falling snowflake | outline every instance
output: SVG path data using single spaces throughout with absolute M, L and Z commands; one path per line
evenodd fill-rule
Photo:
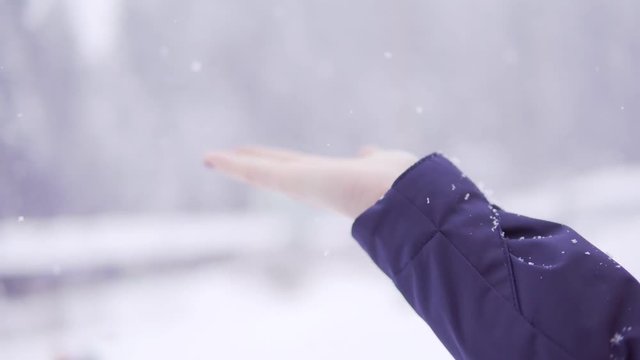
M 465 197 L 464 198 L 465 201 L 469 199 L 470 195 L 470 193 L 466 193 Z
M 586 250 L 585 255 L 591 255 L 591 254 L 588 250 L 587 252 Z
M 451 191 L 454 191 L 456 188 L 455 184 L 451 184 Z
M 571 242 L 574 244 L 578 243 L 577 242 L 577 240 L 575 239 L 571 239 Z
M 532 262 L 528 262 L 528 265 L 536 265 Z
M 430 204 L 430 199 L 428 196 L 426 199 L 426 203 L 429 204 Z

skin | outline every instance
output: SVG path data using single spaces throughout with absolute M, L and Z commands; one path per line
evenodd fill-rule
M 357 155 L 349 157 L 334 157 L 317 155 L 279 148 L 253 145 L 227 150 L 220 150 L 207 153 L 204 159 L 205 165 L 227 176 L 250 185 L 283 193 L 297 200 L 316 206 L 336 211 L 353 219 L 377 201 L 389 189 L 396 178 L 419 159 L 409 152 L 397 150 L 386 150 L 373 146 L 362 147 Z

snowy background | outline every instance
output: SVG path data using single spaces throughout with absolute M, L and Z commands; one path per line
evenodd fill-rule
M 505 209 L 570 225 L 640 277 L 640 190 L 640 105 L 640 1 L 575 0 L 529 3 L 520 1 L 492 0 L 481 4 L 471 1 L 186 0 L 177 2 L 102 0 L 0 0 L 0 359 L 202 359 L 451 358 L 434 336 L 350 237 L 350 221 L 299 205 L 275 194 L 249 189 L 202 168 L 201 156 L 208 149 L 258 142 L 326 154 L 350 154 L 365 142 L 409 150 L 421 156 L 437 149 L 459 159 L 466 174 L 492 191 L 491 197 Z

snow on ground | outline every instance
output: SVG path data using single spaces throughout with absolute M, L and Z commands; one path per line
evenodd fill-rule
M 310 211 L 304 223 L 293 223 L 282 215 L 255 215 L 135 217 L 109 217 L 35 222 L 27 219 L 0 227 L 0 272 L 30 286 L 8 282 L 5 299 L 0 301 L 0 359 L 206 359 L 217 358 L 240 359 L 322 359 L 366 356 L 373 359 L 387 359 L 402 353 L 408 359 L 424 357 L 425 352 L 447 359 L 447 353 L 430 331 L 404 302 L 391 283 L 371 262 L 350 237 L 350 222 L 341 218 L 315 216 Z
M 451 358 L 429 329 L 399 295 L 389 280 L 376 268 L 350 237 L 350 221 L 306 211 L 290 216 L 280 213 L 258 214 L 135 216 L 111 216 L 40 221 L 17 219 L 0 224 L 0 274 L 5 279 L 0 298 L 0 359 L 285 359 L 365 358 L 370 359 L 447 359 Z M 640 243 L 637 228 L 640 223 L 640 193 L 633 187 L 640 182 L 640 168 L 609 169 L 503 196 L 498 202 L 504 209 L 568 224 L 611 255 L 635 275 L 640 276 Z

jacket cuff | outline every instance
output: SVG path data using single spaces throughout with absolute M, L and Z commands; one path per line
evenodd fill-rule
M 452 163 L 439 153 L 434 153 L 422 158 L 402 173 L 394 182 L 388 191 L 374 204 L 359 215 L 352 224 L 351 234 L 373 260 L 388 276 L 395 278 L 413 259 L 416 255 L 440 230 L 444 214 L 450 213 L 456 205 L 473 197 L 484 197 L 476 187 Z

